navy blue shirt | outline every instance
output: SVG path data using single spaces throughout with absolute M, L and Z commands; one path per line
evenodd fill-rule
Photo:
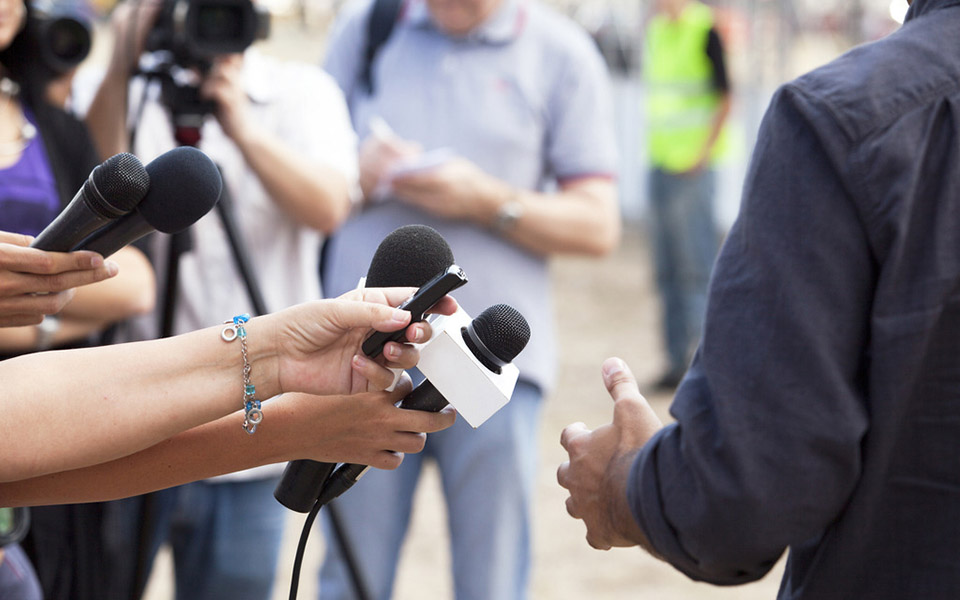
M 641 452 L 632 468 L 627 492 L 635 516 L 657 553 L 693 579 L 733 585 L 762 577 L 789 546 L 790 554 L 779 597 L 783 599 L 960 599 L 960 0 L 915 0 L 902 29 L 885 39 L 853 50 L 834 62 L 780 88 L 765 116 L 745 185 L 741 212 L 719 256 L 711 283 L 703 343 L 670 409 L 677 422 L 663 429 Z

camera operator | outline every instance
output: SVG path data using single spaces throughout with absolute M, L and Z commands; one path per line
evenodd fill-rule
M 319 253 L 323 236 L 335 230 L 348 214 L 357 175 L 355 138 L 342 94 L 336 84 L 317 66 L 276 61 L 242 45 L 252 39 L 231 40 L 232 32 L 205 30 L 204 12 L 227 11 L 249 31 L 250 0 L 210 3 L 199 0 L 181 0 L 176 11 L 168 3 L 144 1 L 139 6 L 126 2 L 117 7 L 112 19 L 115 42 L 110 64 L 86 117 L 101 152 L 132 151 L 145 161 L 178 145 L 195 144 L 219 164 L 238 228 L 239 252 L 221 215 L 207 215 L 194 226 L 186 251 L 159 235 L 149 243 L 161 280 L 161 298 L 171 299 L 162 307 L 173 335 L 210 325 L 226 313 L 256 312 L 252 287 L 262 292 L 266 310 L 272 311 L 320 297 Z M 116 562 L 114 579 L 124 586 L 124 573 L 137 573 L 127 585 L 140 594 L 154 553 L 165 539 L 172 543 L 176 562 L 177 598 L 265 599 L 270 595 L 286 512 L 271 496 L 281 469 L 274 466 L 165 491 L 146 499 L 133 499 L 109 506 L 108 519 L 119 533 L 109 553 L 121 562 L 136 554 L 131 541 L 139 528 L 149 539 L 141 542 L 141 564 L 127 568 Z M 195 99 L 182 100 L 191 90 L 171 94 L 171 80 L 195 76 Z M 245 252 L 257 285 L 234 262 Z M 186 40 L 171 33 L 183 29 L 171 23 L 186 13 Z M 144 339 L 159 335 L 155 319 L 143 326 Z M 135 137 L 132 149 L 126 116 L 135 115 Z M 157 518 L 142 528 L 143 504 Z M 132 76 L 139 66 L 153 70 L 146 76 Z

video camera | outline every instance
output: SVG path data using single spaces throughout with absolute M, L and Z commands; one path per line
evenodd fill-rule
M 218 55 L 243 52 L 256 40 L 265 39 L 269 33 L 270 17 L 267 11 L 254 6 L 252 0 L 166 0 L 145 42 L 145 51 L 159 57 L 150 69 L 140 73 L 161 80 L 163 101 L 177 120 L 195 124 L 214 108 L 212 104 L 199 98 L 199 80 L 181 76 L 185 70 L 196 70 L 202 78 Z
M 269 13 L 254 6 L 251 0 L 167 0 L 162 9 L 152 30 L 147 38 L 145 47 L 147 51 L 168 51 L 172 54 L 173 62 L 182 67 L 198 67 L 204 70 L 217 55 L 242 52 L 256 40 L 266 38 L 269 32 Z
M 54 76 L 59 76 L 80 64 L 89 54 L 92 43 L 92 29 L 90 21 L 78 13 L 46 2 L 34 2 L 31 7 L 34 14 L 34 24 L 36 35 L 37 50 L 43 66 Z

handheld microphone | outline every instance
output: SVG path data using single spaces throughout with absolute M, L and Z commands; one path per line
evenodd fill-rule
M 121 153 L 111 157 L 93 169 L 89 176 L 71 201 L 51 223 L 36 237 L 31 246 L 42 250 L 64 252 L 71 250 L 91 233 L 131 212 L 142 200 L 150 187 L 150 176 L 138 158 L 130 153 Z
M 132 242 L 151 232 L 176 233 L 189 227 L 212 209 L 219 199 L 222 186 L 222 180 L 216 165 L 202 152 L 192 147 L 183 146 L 164 153 L 145 166 L 151 182 L 149 191 L 133 211 L 84 239 L 76 249 L 95 251 L 106 257 Z
M 407 225 L 397 229 L 385 237 L 378 247 L 371 261 L 366 278 L 366 287 L 424 287 L 438 276 L 447 273 L 454 264 L 453 253 L 445 239 L 434 229 L 424 225 Z M 297 512 L 308 513 L 314 505 L 326 480 L 336 465 L 303 459 L 289 462 L 274 493 L 275 498 L 286 507 Z M 379 353 L 387 339 L 385 335 L 372 343 L 371 352 Z M 363 344 L 365 353 L 375 334 Z
M 529 326 L 524 317 L 514 308 L 505 304 L 498 304 L 488 308 L 466 326 L 455 326 L 453 335 L 459 334 L 464 345 L 475 360 L 492 375 L 500 375 L 526 345 L 530 336 Z M 355 484 L 370 467 L 366 465 L 344 464 L 333 471 L 316 501 L 322 506 L 339 496 Z M 438 412 L 450 402 L 430 380 L 426 379 L 400 402 L 400 408 Z M 459 399 L 463 394 L 463 402 L 470 404 L 477 387 L 482 387 L 482 382 L 471 382 L 468 374 L 462 377 L 457 373 L 457 386 L 444 388 L 459 411 Z M 444 349 L 448 369 L 458 370 L 459 366 L 449 350 Z M 511 392 L 516 380 L 515 376 L 509 383 Z M 492 391 L 487 391 L 483 394 L 498 395 Z M 509 400 L 509 392 L 504 400 Z

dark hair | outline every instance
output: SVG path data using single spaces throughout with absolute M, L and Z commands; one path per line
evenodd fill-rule
M 39 59 L 40 53 L 39 37 L 38 33 L 39 23 L 30 0 L 23 0 L 26 11 L 25 16 L 26 24 L 13 39 L 8 47 L 0 51 L 0 64 L 4 67 L 7 77 L 20 85 L 21 100 L 28 106 L 34 107 L 39 102 L 43 101 L 45 86 L 54 78 L 55 73 L 44 65 Z

